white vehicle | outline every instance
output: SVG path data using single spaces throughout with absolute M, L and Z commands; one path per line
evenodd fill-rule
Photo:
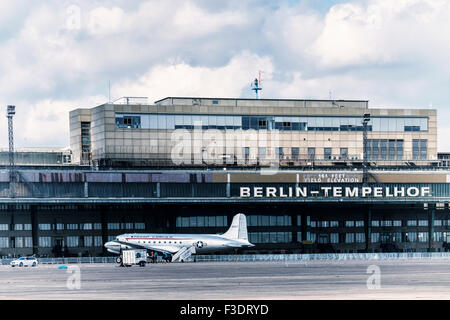
M 11 267 L 13 267 L 17 266 L 20 267 L 24 267 L 29 266 L 34 267 L 38 265 L 38 260 L 34 257 L 21 257 L 17 259 L 10 262 Z
M 127 267 L 131 267 L 133 265 L 138 265 L 142 267 L 146 266 L 147 260 L 147 250 L 145 249 L 136 249 L 134 250 L 123 250 L 122 253 L 122 264 Z
M 247 248 L 255 246 L 249 242 L 248 238 L 246 218 L 244 214 L 238 214 L 233 217 L 234 218 L 228 231 L 221 235 L 209 234 L 124 234 L 117 236 L 115 240 L 106 243 L 105 246 L 108 251 L 120 255 L 125 249 L 145 249 L 162 253 L 173 255 L 171 261 L 174 262 L 178 261 L 182 262 L 187 260 L 193 254 L 199 254 L 223 251 L 227 251 L 240 248 Z M 118 256 L 117 263 L 121 263 L 122 259 Z

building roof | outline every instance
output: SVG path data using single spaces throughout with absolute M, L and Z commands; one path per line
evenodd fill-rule
M 161 99 L 154 102 L 156 104 L 162 102 L 166 100 L 170 100 L 175 99 L 180 100 L 189 99 L 212 100 L 223 100 L 232 101 L 236 100 L 249 101 L 285 101 L 302 102 L 306 101 L 321 102 L 346 102 L 344 101 L 351 102 L 367 102 L 370 100 L 359 100 L 337 99 L 266 99 L 244 98 L 229 98 L 209 97 L 168 97 Z

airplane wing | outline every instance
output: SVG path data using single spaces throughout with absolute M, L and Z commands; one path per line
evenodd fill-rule
M 152 251 L 156 251 L 162 253 L 168 253 L 172 254 L 175 253 L 181 249 L 178 247 L 174 247 L 166 246 L 165 249 L 161 249 L 160 247 L 154 247 L 149 245 L 145 246 L 144 246 L 137 244 L 123 241 L 115 240 L 114 239 L 115 242 L 137 249 L 146 249 Z

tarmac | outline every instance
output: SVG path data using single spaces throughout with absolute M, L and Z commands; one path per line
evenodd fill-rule
M 13 300 L 29 299 L 60 300 L 72 299 L 97 300 L 163 300 L 168 299 L 205 300 L 292 299 L 298 300 L 321 299 L 343 300 L 366 299 L 450 299 L 450 260 L 423 259 L 419 260 L 373 260 L 317 261 L 293 263 L 275 262 L 222 262 L 168 263 L 149 264 L 144 267 L 134 266 L 127 268 L 112 264 L 82 264 L 62 266 L 58 265 L 42 265 L 24 268 L 0 266 L 0 299 Z

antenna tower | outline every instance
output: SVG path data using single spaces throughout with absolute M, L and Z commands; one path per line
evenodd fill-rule
M 258 76 L 258 78 L 254 78 L 256 79 L 253 81 L 251 86 L 251 90 L 255 91 L 256 99 L 259 99 L 258 92 L 258 91 L 262 90 L 261 83 L 261 71 L 259 71 Z

